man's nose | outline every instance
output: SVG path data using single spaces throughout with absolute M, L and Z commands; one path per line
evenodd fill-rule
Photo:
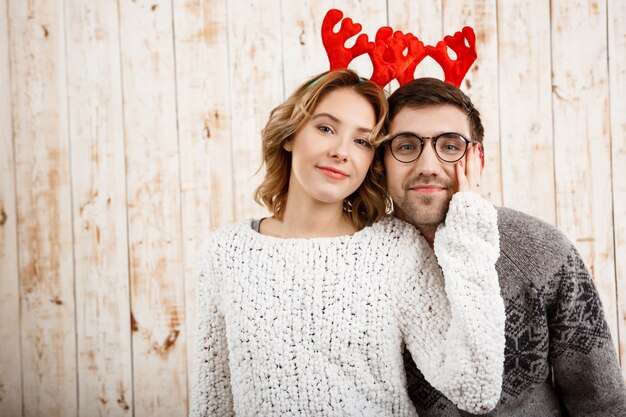
M 441 162 L 436 154 L 430 141 L 426 141 L 424 144 L 424 147 L 417 161 L 414 169 L 423 175 L 435 175 L 439 173 L 441 169 Z

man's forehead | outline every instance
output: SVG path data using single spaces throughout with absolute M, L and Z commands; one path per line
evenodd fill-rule
M 390 120 L 390 125 L 389 132 L 392 133 L 400 131 L 410 131 L 414 133 L 433 133 L 429 131 L 452 131 L 465 134 L 469 133 L 469 118 L 462 110 L 455 106 L 450 104 L 443 104 L 441 105 L 432 105 L 417 107 L 410 107 L 406 106 L 396 113 L 394 117 Z M 415 130 L 428 130 L 429 132 L 420 132 Z

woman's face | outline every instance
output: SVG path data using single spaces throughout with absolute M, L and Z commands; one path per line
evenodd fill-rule
M 332 91 L 324 96 L 313 111 L 310 119 L 296 134 L 294 138 L 284 144 L 284 148 L 293 154 L 289 188 L 290 197 L 309 198 L 322 203 L 343 203 L 344 199 L 358 189 L 364 180 L 374 156 L 374 149 L 371 145 L 368 138 L 376 123 L 376 116 L 372 105 L 362 96 L 348 88 L 341 88 Z

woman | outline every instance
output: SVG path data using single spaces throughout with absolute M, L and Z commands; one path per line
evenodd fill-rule
M 460 231 L 462 236 L 454 240 L 458 258 L 440 268 L 417 229 L 385 214 L 389 200 L 381 185 L 382 166 L 373 160 L 387 112 L 387 100 L 381 88 L 346 69 L 319 75 L 300 86 L 287 101 L 273 110 L 263 134 L 263 152 L 268 174 L 255 195 L 274 214 L 269 218 L 226 226 L 210 236 L 203 247 L 198 288 L 198 313 L 199 327 L 196 374 L 191 406 L 192 416 L 277 415 L 416 416 L 407 392 L 402 357 L 404 342 L 430 383 L 467 411 L 484 412 L 494 407 L 499 398 L 502 368 L 501 357 L 504 346 L 504 317 L 495 268 L 499 247 L 494 208 L 471 192 L 458 192 L 450 203 L 465 207 L 438 232 L 444 241 Z M 465 168 L 458 166 L 459 191 L 467 191 L 480 175 L 478 154 L 468 153 Z

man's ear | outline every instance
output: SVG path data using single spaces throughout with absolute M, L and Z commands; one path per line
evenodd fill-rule
M 284 150 L 285 150 L 288 152 L 292 152 L 293 146 L 293 138 L 290 138 L 284 142 L 282 146 Z

